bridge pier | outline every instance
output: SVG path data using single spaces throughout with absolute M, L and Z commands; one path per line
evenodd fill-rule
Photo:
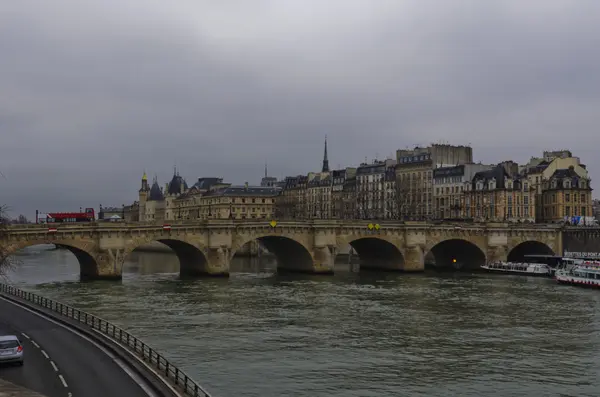
M 123 249 L 106 249 L 104 250 L 100 250 L 90 257 L 89 255 L 81 258 L 75 253 L 76 256 L 79 261 L 81 270 L 80 277 L 83 280 L 121 280 L 124 261 L 125 259 L 125 254 Z
M 404 265 L 402 270 L 409 272 L 420 272 L 425 270 L 423 249 L 419 246 L 413 246 L 405 248 L 405 256 Z
M 334 274 L 334 267 L 336 250 L 335 246 L 326 246 L 322 247 L 315 247 L 313 250 L 313 269 L 312 273 L 319 274 Z
M 491 246 L 493 247 L 489 247 L 486 254 L 486 258 L 487 262 L 507 261 L 508 254 L 507 250 L 508 251 L 506 246 Z
M 180 271 L 182 276 L 195 277 L 228 277 L 230 273 L 230 267 L 231 249 L 225 246 L 210 248 L 207 249 L 205 263 L 199 263 L 200 258 L 191 266 L 184 266 L 184 262 L 180 259 Z

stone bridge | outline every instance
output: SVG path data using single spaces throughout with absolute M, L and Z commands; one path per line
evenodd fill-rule
M 228 276 L 230 263 L 237 250 L 250 241 L 257 239 L 277 257 L 278 268 L 282 270 L 324 274 L 333 273 L 335 255 L 350 244 L 359 255 L 361 268 L 411 272 L 424 270 L 425 257 L 433 258 L 437 267 L 454 266 L 476 267 L 490 260 L 520 260 L 527 254 L 562 254 L 561 227 L 551 225 L 467 224 L 434 224 L 422 222 L 399 223 L 395 222 L 370 223 L 366 221 L 282 221 L 273 226 L 267 221 L 210 220 L 201 222 L 165 225 L 141 223 L 96 223 L 12 226 L 2 233 L 0 241 L 11 252 L 36 244 L 59 244 L 69 249 L 77 258 L 80 264 L 82 279 L 121 279 L 124 259 L 139 246 L 155 241 L 163 243 L 173 249 L 179 259 L 181 276 Z

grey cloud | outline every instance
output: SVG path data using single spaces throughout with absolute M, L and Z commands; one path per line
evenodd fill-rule
M 392 153 L 396 148 L 442 140 L 474 145 L 476 159 L 490 162 L 513 158 L 521 163 L 545 149 L 569 147 L 587 163 L 593 175 L 600 171 L 596 153 L 600 81 L 597 72 L 600 62 L 595 43 L 600 34 L 600 4 L 595 0 L 574 2 L 565 0 L 484 2 L 472 0 L 432 1 L 344 0 L 318 1 L 181 1 L 177 2 L 134 0 L 101 2 L 58 0 L 48 4 L 24 0 L 3 5 L 0 16 L 0 165 L 8 180 L 0 180 L 0 202 L 11 204 L 15 213 L 44 209 L 64 210 L 90 204 L 118 205 L 134 200 L 143 168 L 166 183 L 176 162 L 187 180 L 215 174 L 237 183 L 259 181 L 265 160 L 276 177 L 318 169 L 325 133 L 329 136 L 331 164 L 344 166 Z

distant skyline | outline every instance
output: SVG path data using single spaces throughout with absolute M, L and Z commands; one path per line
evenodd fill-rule
M 396 149 L 442 141 L 473 146 L 475 160 L 493 164 L 510 159 L 523 163 L 547 150 L 569 149 L 587 165 L 595 188 L 595 177 L 600 174 L 599 156 L 600 60 L 595 41 L 600 35 L 600 2 L 596 0 L 544 0 L 488 2 L 477 0 L 423 0 L 237 1 L 179 0 L 176 4 L 162 0 L 56 0 L 51 3 L 23 0 L 4 3 L 0 15 L 0 172 L 0 203 L 10 206 L 12 217 L 22 213 L 31 219 L 36 211 L 66 211 L 88 206 L 118 206 L 135 201 L 142 171 L 158 175 L 161 185 L 169 181 L 175 163 L 189 183 L 202 176 L 218 176 L 236 184 L 260 182 L 267 160 L 270 174 L 279 178 L 320 170 L 326 134 L 330 168 L 350 166 L 393 154 Z

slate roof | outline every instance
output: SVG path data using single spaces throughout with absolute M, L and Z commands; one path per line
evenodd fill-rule
M 183 186 L 183 191 L 185 191 L 189 188 L 186 182 L 180 175 L 176 174 L 174 174 L 172 179 L 170 183 L 169 181 L 168 188 L 168 192 L 166 192 L 170 195 L 178 195 L 182 193 L 181 188 L 182 184 Z
M 201 177 L 203 178 L 198 178 L 198 180 L 193 186 L 198 188 L 199 189 L 204 190 L 208 190 L 212 186 L 216 184 L 219 184 L 223 182 L 223 178 L 213 177 Z
M 556 180 L 556 185 L 555 189 L 562 189 L 566 180 L 571 180 L 571 187 L 579 187 L 581 178 L 572 167 L 570 167 L 566 169 L 558 169 L 554 172 L 550 178 L 550 181 Z
M 164 196 L 162 191 L 158 183 L 155 179 L 150 189 L 150 194 L 149 192 L 148 200 L 155 201 L 159 201 L 164 200 Z
M 505 189 L 505 178 L 509 176 L 505 169 L 502 165 L 498 165 L 490 170 L 482 171 L 477 172 L 473 177 L 472 182 L 472 186 L 473 190 L 476 190 L 476 186 L 478 181 L 484 181 L 484 186 L 487 190 L 488 182 L 494 179 L 496 180 L 496 189 Z
M 241 186 L 231 186 L 226 188 L 207 192 L 204 196 L 252 196 L 250 197 L 262 196 L 269 197 L 278 195 L 281 191 L 281 189 L 277 187 Z
M 322 178 L 321 175 L 317 175 L 309 182 L 308 183 L 309 187 L 322 186 L 332 185 L 332 179 L 330 175 L 327 175 Z

